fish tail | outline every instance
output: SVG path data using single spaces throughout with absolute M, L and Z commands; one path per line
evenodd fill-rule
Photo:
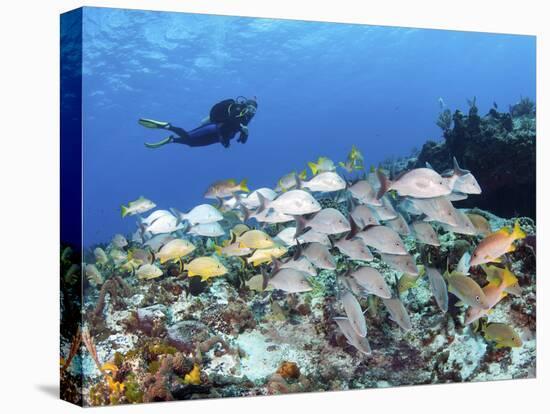
M 262 266 L 261 270 L 262 278 L 262 290 L 265 290 L 267 287 L 269 280 L 269 276 L 266 271 Z
M 294 235 L 294 239 L 296 239 L 309 229 L 309 227 L 307 227 L 307 221 L 304 217 L 300 216 L 294 216 L 294 217 L 296 224 L 296 230 Z
M 312 175 L 317 175 L 318 170 L 318 166 L 314 163 L 312 162 L 308 162 L 308 165 L 312 172 Z
M 222 247 L 216 244 L 214 244 L 214 249 L 217 255 L 222 256 Z
M 185 214 L 184 214 L 175 208 L 170 208 L 170 210 L 177 220 L 176 222 L 176 226 L 178 226 L 185 218 Z
M 381 199 L 384 194 L 389 190 L 392 184 L 392 183 L 384 174 L 379 168 L 376 173 L 380 183 L 380 188 L 377 194 L 377 200 Z
M 301 171 L 298 176 L 301 180 L 305 180 L 307 177 L 307 170 L 305 169 Z
M 122 218 L 126 217 L 126 216 L 128 213 L 128 207 L 124 206 L 126 205 L 121 205 L 121 212 Z
M 250 191 L 248 187 L 247 186 L 247 179 L 244 179 L 240 182 L 239 186 L 240 190 L 244 192 L 249 193 Z
M 348 234 L 345 238 L 348 240 L 350 240 L 354 238 L 361 229 L 360 228 L 355 221 L 351 215 L 349 216 L 350 228 L 351 228 L 349 233 Z
M 302 183 L 302 179 L 300 178 L 299 174 L 295 173 L 294 175 L 295 177 L 296 185 L 296 189 L 302 189 L 303 185 Z
M 526 237 L 526 233 L 521 229 L 519 222 L 519 220 L 516 220 L 512 233 L 513 234 L 511 234 L 514 240 L 523 239 Z

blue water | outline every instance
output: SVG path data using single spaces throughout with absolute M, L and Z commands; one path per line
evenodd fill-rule
M 344 159 L 353 143 L 364 153 L 366 165 L 377 164 L 387 158 L 408 155 L 413 147 L 420 148 L 427 139 L 441 140 L 441 131 L 435 124 L 441 97 L 449 108 L 466 110 L 468 98 L 476 97 L 482 115 L 496 102 L 501 110 L 518 101 L 521 95 L 535 98 L 535 37 L 524 36 L 293 21 L 91 8 L 85 8 L 83 22 L 84 241 L 85 245 L 108 241 L 115 232 L 130 233 L 135 229 L 135 219 L 120 217 L 120 206 L 142 195 L 156 202 L 159 208 L 176 207 L 183 211 L 203 202 L 202 195 L 210 183 L 225 178 L 248 178 L 250 187 L 275 186 L 279 177 L 291 171 L 303 169 L 308 162 L 323 154 L 337 161 Z M 167 136 L 166 132 L 143 128 L 136 123 L 140 116 L 168 121 L 187 130 L 196 127 L 217 101 L 238 96 L 258 96 L 258 112 L 250 124 L 250 138 L 244 146 L 234 140 L 227 150 L 219 144 L 203 148 L 194 148 L 173 144 L 154 150 L 145 148 L 142 142 L 159 140 Z

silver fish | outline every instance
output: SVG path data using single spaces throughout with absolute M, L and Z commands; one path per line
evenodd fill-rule
M 447 286 L 445 280 L 441 274 L 438 270 L 432 267 L 426 266 L 425 269 L 428 276 L 429 281 L 432 292 L 440 309 L 444 312 L 447 312 L 448 308 L 448 299 Z
M 410 229 L 407 223 L 401 214 L 398 213 L 396 218 L 389 220 L 385 222 L 385 225 L 389 227 L 401 235 L 406 236 L 410 234 Z
M 418 198 L 430 198 L 448 195 L 451 191 L 443 177 L 433 170 L 428 168 L 419 168 L 408 171 L 392 182 L 380 171 L 378 171 L 378 177 L 381 184 L 381 187 L 376 198 L 381 198 L 388 190 L 395 190 L 402 197 L 408 196 Z
M 266 284 L 276 289 L 282 290 L 288 293 L 295 293 L 306 292 L 313 289 L 307 279 L 308 275 L 307 273 L 291 268 L 284 268 L 276 271 L 274 274 L 270 276 Z
M 176 217 L 170 214 L 171 215 L 164 215 L 154 220 L 150 225 L 146 226 L 142 225 L 143 233 L 150 233 L 153 235 L 165 233 L 171 233 L 184 228 L 183 224 L 179 223 Z
M 467 235 L 476 235 L 478 231 L 477 230 L 466 214 L 459 210 L 456 210 L 458 221 L 457 225 L 453 226 L 443 224 L 443 228 L 447 231 Z
M 273 210 L 279 213 L 287 215 L 301 215 L 313 213 L 321 210 L 321 207 L 317 200 L 308 192 L 301 190 L 290 190 L 280 195 L 274 200 L 266 203 L 265 208 L 271 211 Z
M 225 234 L 225 232 L 219 223 L 220 222 L 215 222 L 211 223 L 199 224 L 193 226 L 189 228 L 188 233 L 192 235 L 202 236 L 207 237 L 217 237 L 221 236 Z
M 440 242 L 436 233 L 433 228 L 431 224 L 423 221 L 414 221 L 411 226 L 414 232 L 416 240 L 420 243 L 426 244 L 434 246 L 440 246 Z
M 298 237 L 298 241 L 303 244 L 308 243 L 319 243 L 325 246 L 331 246 L 331 244 L 330 240 L 326 234 L 321 233 L 311 230 L 306 231 L 302 236 Z
M 404 255 L 397 255 L 391 254 L 381 253 L 382 260 L 395 270 L 405 273 L 407 273 L 412 276 L 416 276 L 419 275 L 419 270 L 416 265 L 414 258 L 410 254 Z
M 397 233 L 393 230 L 384 226 L 372 226 L 356 234 L 356 236 L 362 239 L 367 246 L 372 247 L 382 252 L 392 254 L 399 254 L 404 255 L 408 254 L 403 242 Z
M 368 226 L 374 225 L 378 225 L 380 224 L 375 214 L 368 206 L 364 205 L 358 205 L 350 212 L 351 216 L 356 223 L 360 228 L 364 228 Z
M 391 291 L 384 278 L 377 269 L 365 266 L 359 268 L 356 270 L 349 273 L 349 274 L 366 293 L 375 295 L 382 298 L 391 298 Z
M 447 276 L 447 281 L 449 285 L 448 291 L 459 298 L 464 303 L 470 306 L 485 309 L 490 309 L 490 304 L 485 294 L 481 288 L 473 279 L 468 276 L 460 274 L 455 271 L 448 275 Z
M 300 183 L 303 188 L 307 188 L 311 191 L 324 192 L 329 192 L 338 191 L 342 190 L 346 188 L 346 182 L 336 173 L 332 171 L 326 171 L 328 172 L 323 172 L 316 175 L 311 179 Z
M 408 313 L 400 299 L 396 298 L 389 299 L 382 299 L 390 315 L 390 318 L 400 326 L 403 330 L 408 331 L 412 329 L 412 324 Z
M 458 192 L 454 192 L 447 196 L 446 197 L 447 199 L 452 202 L 456 201 L 460 201 L 464 200 L 468 198 L 468 195 L 463 193 Z
M 300 216 L 296 216 L 296 234 L 300 235 L 308 228 L 316 232 L 329 235 L 334 234 L 338 234 L 350 231 L 351 229 L 349 222 L 340 211 L 333 208 L 326 208 L 321 210 L 310 219 L 306 219 Z
M 213 206 L 209 204 L 202 204 L 197 206 L 192 209 L 187 213 L 183 213 L 173 208 L 172 211 L 179 221 L 185 221 L 189 222 L 192 226 L 198 224 L 204 224 L 211 223 L 223 220 L 223 217 L 220 211 Z
M 333 270 L 336 269 L 336 263 L 329 250 L 326 246 L 318 242 L 314 242 L 307 245 L 303 250 L 302 254 L 314 265 L 318 268 L 329 270 Z
M 427 220 L 436 221 L 453 226 L 457 226 L 460 221 L 457 211 L 446 197 L 434 197 L 436 198 L 424 199 L 416 199 L 412 200 L 413 204 L 423 213 L 427 216 Z
M 391 220 L 396 218 L 398 214 L 395 210 L 393 206 L 387 197 L 382 197 L 380 200 L 383 206 L 371 206 L 372 210 L 375 212 L 376 216 L 379 220 L 384 221 Z
M 368 355 L 372 352 L 370 345 L 366 337 L 362 337 L 357 335 L 350 322 L 347 318 L 341 317 L 335 317 L 334 320 L 337 324 L 339 328 L 342 332 L 348 343 L 359 351 L 363 354 Z
M 357 238 L 349 240 L 344 237 L 334 243 L 334 247 L 338 248 L 338 250 L 352 260 L 373 261 L 373 256 L 368 248 L 361 239 Z
M 136 277 L 141 280 L 142 279 L 143 279 L 147 280 L 156 278 L 162 276 L 163 273 L 162 270 L 155 265 L 153 264 L 145 264 L 141 266 L 140 266 L 135 273 Z
M 363 312 L 359 303 L 355 297 L 351 292 L 347 291 L 342 298 L 342 302 L 345 312 L 350 323 L 356 334 L 361 337 L 366 337 L 367 333 L 367 327 L 365 318 Z
M 116 234 L 113 236 L 112 243 L 114 247 L 121 249 L 127 246 L 129 244 L 128 243 L 125 237 L 121 234 Z
M 372 185 L 366 180 L 360 180 L 355 183 L 348 189 L 352 195 L 355 199 L 362 203 L 371 205 L 376 206 L 380 206 L 383 204 L 376 197 L 376 192 Z
M 139 221 L 143 224 L 147 226 L 151 224 L 152 222 L 161 217 L 166 215 L 171 216 L 172 214 L 170 211 L 166 210 L 155 210 L 145 218 L 140 218 Z
M 143 213 L 152 209 L 156 207 L 156 204 L 150 200 L 140 196 L 137 200 L 129 202 L 128 206 L 122 205 L 121 208 L 122 217 L 124 218 L 128 215 L 134 215 Z
M 290 268 L 304 272 L 311 276 L 317 276 L 317 271 L 311 262 L 305 257 L 301 257 L 297 259 L 292 258 L 285 262 L 280 265 L 280 269 Z
M 175 239 L 176 237 L 173 236 L 169 234 L 159 234 L 146 241 L 143 245 L 145 247 L 150 247 L 153 252 L 157 252 L 162 246 L 170 241 Z
M 266 187 L 264 187 L 256 190 L 251 193 L 246 197 L 242 197 L 241 202 L 246 208 L 250 209 L 254 209 L 259 207 L 261 203 L 260 199 L 259 194 L 266 200 L 271 201 L 277 197 L 277 193 L 271 189 Z

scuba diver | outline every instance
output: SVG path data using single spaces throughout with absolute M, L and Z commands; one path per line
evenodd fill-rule
M 211 108 L 209 116 L 203 120 L 200 126 L 190 131 L 174 126 L 167 122 L 158 121 L 150 119 L 139 119 L 139 124 L 148 128 L 168 130 L 176 134 L 170 136 L 159 142 L 155 143 L 144 143 L 147 148 L 158 148 L 170 143 L 179 143 L 194 147 L 206 146 L 220 142 L 225 148 L 229 147 L 231 138 L 232 140 L 239 131 L 239 137 L 236 141 L 245 144 L 248 138 L 248 125 L 256 113 L 257 107 L 256 97 L 250 99 L 240 96 L 235 99 L 226 99 L 216 104 Z

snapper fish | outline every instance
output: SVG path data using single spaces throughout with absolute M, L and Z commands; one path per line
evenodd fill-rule
M 476 235 L 477 231 L 475 227 L 466 214 L 459 210 L 456 210 L 458 221 L 457 225 L 453 226 L 448 225 L 443 223 L 442 226 L 447 232 L 451 232 L 459 234 L 468 235 Z
M 517 278 L 510 270 L 506 268 L 502 269 L 495 266 L 490 266 L 482 265 L 482 267 L 487 276 L 489 283 L 482 289 L 487 299 L 489 305 L 489 309 L 482 309 L 478 307 L 469 307 L 465 315 L 464 324 L 467 325 L 476 321 L 483 317 L 488 316 L 490 310 L 496 306 L 508 293 L 519 294 L 521 293 Z
M 244 248 L 258 249 L 269 248 L 273 246 L 274 242 L 272 238 L 267 234 L 263 231 L 254 229 L 247 231 L 236 238 L 235 242 L 239 244 L 239 247 Z
M 393 230 L 385 226 L 373 226 L 357 233 L 355 237 L 361 238 L 366 245 L 384 253 L 403 255 L 407 255 L 408 253 L 399 235 Z
M 297 259 L 302 255 L 306 257 L 312 264 L 321 269 L 332 270 L 336 270 L 336 263 L 327 246 L 317 242 L 309 243 L 304 249 L 299 243 L 295 255 L 295 259 Z
M 436 198 L 424 199 L 417 199 L 411 200 L 414 206 L 428 217 L 424 221 L 435 221 L 452 226 L 457 226 L 460 222 L 460 217 L 450 201 L 445 197 L 434 197 Z
M 172 212 L 177 219 L 179 224 L 180 222 L 187 221 L 190 225 L 203 224 L 211 223 L 223 220 L 223 216 L 219 210 L 213 206 L 209 204 L 202 204 L 193 208 L 186 214 L 181 212 L 174 208 L 171 209 Z
M 149 233 L 153 235 L 168 233 L 172 233 L 185 227 L 182 224 L 178 222 L 177 218 L 171 214 L 169 215 L 164 215 L 156 219 L 148 225 L 140 225 L 143 234 Z
M 461 274 L 455 271 L 451 273 L 446 272 L 446 277 L 448 284 L 448 291 L 460 299 L 463 303 L 473 307 L 481 308 L 486 310 L 490 308 L 490 304 L 483 291 L 481 288 L 473 279 L 466 275 Z
M 136 270 L 135 271 L 135 275 L 138 279 L 143 280 L 148 280 L 160 277 L 163 274 L 162 270 L 155 265 L 153 264 L 145 264 L 141 266 Z
M 487 219 L 484 217 L 478 214 L 470 213 L 466 213 L 471 222 L 474 226 L 476 230 L 476 234 L 485 236 L 491 233 L 491 228 L 489 223 Z
M 338 191 L 342 190 L 346 188 L 346 182 L 337 173 L 333 172 L 323 172 L 316 175 L 308 181 L 298 181 L 298 188 L 306 188 L 311 191 L 318 192 L 331 192 Z
M 334 317 L 333 319 L 346 339 L 348 344 L 352 346 L 360 352 L 365 355 L 370 355 L 372 352 L 370 345 L 366 337 L 359 336 L 353 328 L 351 322 L 347 318 L 343 317 Z
M 148 211 L 156 207 L 156 204 L 150 200 L 141 196 L 136 200 L 132 201 L 128 203 L 128 206 L 122 205 L 121 208 L 121 214 L 123 218 L 129 215 L 131 216 L 143 213 Z
M 298 180 L 305 180 L 307 177 L 307 172 L 308 171 L 304 170 L 298 174 L 294 171 L 287 174 L 280 178 L 275 189 L 276 192 L 285 192 L 296 187 L 298 184 Z
M 416 264 L 414 258 L 410 254 L 402 255 L 389 254 L 385 253 L 380 253 L 382 261 L 384 262 L 394 269 L 401 272 L 411 274 L 409 275 L 415 276 L 419 275 L 419 270 Z
M 98 247 L 94 249 L 94 256 L 96 263 L 96 264 L 100 264 L 102 265 L 106 264 L 109 260 L 106 253 L 105 252 L 101 247 Z
M 411 226 L 413 230 L 417 242 L 434 246 L 440 246 L 440 242 L 436 232 L 434 231 L 433 227 L 430 223 L 422 221 L 414 221 Z
M 264 187 L 256 190 L 251 193 L 245 198 L 241 198 L 241 203 L 248 209 L 254 209 L 259 207 L 261 203 L 259 196 L 259 193 L 266 200 L 270 201 L 274 200 L 277 196 L 276 192 L 269 188 Z
M 194 244 L 187 240 L 183 239 L 174 239 L 163 245 L 159 251 L 154 255 L 160 262 L 162 264 L 172 260 L 179 260 L 183 257 L 188 255 L 195 250 Z
M 444 278 L 438 270 L 432 267 L 426 266 L 425 269 L 427 276 L 428 274 L 429 283 L 437 304 L 440 309 L 445 313 L 448 311 L 448 300 L 447 285 Z
M 378 177 L 381 185 L 377 195 L 378 200 L 389 190 L 395 190 L 399 195 L 403 197 L 407 196 L 417 198 L 430 198 L 449 195 L 451 191 L 443 177 L 433 170 L 428 168 L 418 168 L 406 172 L 392 182 L 378 169 Z
M 354 271 L 348 271 L 347 276 L 352 278 L 366 294 L 372 294 L 381 298 L 387 299 L 391 298 L 391 291 L 384 278 L 377 269 L 367 266 L 363 266 Z
M 362 203 L 375 206 L 382 206 L 381 201 L 376 198 L 376 191 L 370 182 L 366 180 L 359 180 L 348 188 L 353 198 Z
M 308 280 L 308 274 L 299 270 L 291 268 L 287 268 L 279 269 L 278 262 L 274 262 L 273 269 L 270 275 L 267 275 L 265 269 L 262 269 L 262 274 L 264 279 L 263 286 L 264 290 L 269 287 L 289 293 L 299 293 L 311 291 L 312 287 Z
M 143 247 L 149 247 L 153 252 L 157 252 L 162 246 L 171 240 L 175 240 L 175 237 L 169 234 L 159 234 L 154 236 L 148 240 L 144 243 L 143 242 Z
M 249 193 L 250 191 L 247 186 L 247 180 L 243 179 L 242 181 L 238 182 L 234 179 L 229 179 L 225 180 L 218 181 L 213 184 L 209 186 L 204 195 L 205 198 L 212 199 L 217 199 L 229 197 L 233 196 L 235 193 L 242 192 Z
M 418 267 L 419 271 L 418 275 L 412 275 L 405 273 L 399 278 L 398 285 L 398 290 L 399 294 L 401 294 L 414 287 L 415 287 L 418 281 L 423 275 L 425 271 L 424 266 L 420 265 Z
M 501 256 L 507 253 L 515 251 L 514 241 L 526 238 L 526 233 L 521 228 L 517 220 L 512 231 L 507 226 L 495 232 L 490 234 L 483 239 L 473 251 L 470 265 L 473 266 L 491 262 L 499 262 Z
M 189 228 L 187 233 L 191 235 L 207 237 L 217 237 L 222 236 L 226 233 L 218 221 L 211 223 L 197 224 Z
M 317 276 L 317 271 L 314 265 L 305 257 L 301 257 L 297 259 L 291 258 L 285 262 L 280 264 L 280 269 L 287 268 L 292 268 L 306 273 L 310 276 Z
M 353 239 L 348 239 L 344 237 L 334 243 L 334 247 L 336 247 L 342 254 L 346 255 L 349 259 L 354 260 L 368 261 L 372 261 L 374 257 L 368 248 L 361 239 L 357 238 Z
M 125 237 L 121 234 L 115 234 L 113 237 L 111 242 L 113 246 L 114 246 L 117 248 L 122 249 L 128 245 L 128 242 Z
M 520 347 L 523 345 L 522 341 L 520 337 L 514 330 L 511 326 L 503 323 L 490 323 L 482 327 L 482 331 L 484 334 L 486 340 L 492 341 L 496 342 L 496 348 L 501 348 L 508 347 L 513 348 Z
M 147 249 L 133 248 L 128 251 L 127 257 L 128 263 L 131 263 L 131 266 L 137 266 L 148 263 L 152 263 L 154 259 L 153 254 Z
M 320 173 L 327 172 L 332 172 L 336 170 L 336 167 L 333 161 L 326 157 L 319 157 L 316 163 L 312 162 L 308 162 L 308 165 L 311 170 L 311 171 L 314 176 Z
M 184 265 L 184 270 L 187 271 L 189 277 L 200 276 L 202 281 L 204 281 L 214 277 L 225 275 L 228 271 L 226 267 L 214 256 L 204 256 L 193 259 L 190 263 Z
M 167 215 L 169 216 L 173 214 L 170 211 L 166 210 L 155 210 L 148 216 L 144 218 L 139 218 L 139 222 L 147 226 L 157 219 L 163 216 Z
M 275 212 L 287 215 L 301 215 L 314 213 L 320 211 L 321 207 L 318 201 L 309 193 L 303 190 L 294 189 L 281 194 L 275 200 L 268 202 L 260 195 L 259 196 L 262 202 L 257 212 L 261 212 L 264 208 L 268 210 L 268 216 L 271 212 Z
M 408 236 L 411 232 L 409 226 L 403 217 L 400 213 L 397 213 L 397 217 L 394 218 L 385 222 L 385 225 L 397 232 L 400 235 L 404 236 Z
M 375 214 L 368 206 L 360 204 L 353 208 L 350 214 L 352 218 L 359 228 L 364 228 L 368 226 L 376 225 L 380 224 Z
M 88 279 L 92 285 L 97 287 L 98 286 L 102 284 L 103 284 L 104 280 L 103 276 L 101 273 L 94 264 L 86 264 L 84 270 L 85 268 L 85 274 Z
M 316 213 L 311 219 L 307 219 L 301 216 L 295 216 L 296 224 L 296 236 L 302 235 L 305 231 L 309 229 L 319 233 L 328 234 L 326 235 L 338 234 L 350 231 L 351 227 L 349 222 L 339 210 L 332 208 L 325 208 Z
M 455 157 L 453 157 L 453 169 L 451 173 L 446 177 L 454 193 L 473 194 L 481 194 L 482 190 L 474 176 L 470 171 L 466 170 L 460 168 L 457 161 Z
M 353 329 L 358 336 L 362 337 L 366 337 L 367 333 L 367 327 L 365 318 L 359 302 L 351 292 L 347 291 L 342 297 L 342 304 L 347 317 Z
M 398 214 L 395 210 L 390 200 L 386 197 L 381 197 L 380 201 L 382 205 L 380 206 L 370 205 L 371 209 L 375 212 L 377 218 L 382 221 L 387 221 L 396 218 Z
M 280 258 L 282 256 L 287 253 L 287 248 L 281 245 L 274 244 L 274 245 L 268 248 L 259 249 L 255 250 L 251 257 L 247 258 L 247 263 L 251 264 L 255 267 L 261 264 L 266 263 L 270 263 L 274 259 Z
M 246 256 L 253 253 L 253 249 L 245 247 L 239 247 L 239 243 L 235 242 L 231 243 L 226 241 L 220 246 L 214 245 L 215 250 L 217 254 L 221 256 L 234 257 L 239 257 Z
M 412 324 L 408 313 L 401 300 L 397 298 L 391 298 L 389 299 L 382 299 L 383 302 L 390 315 L 390 319 L 397 323 L 403 330 L 408 331 L 412 329 Z

